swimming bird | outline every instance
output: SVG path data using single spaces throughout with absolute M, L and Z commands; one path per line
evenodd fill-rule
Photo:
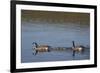
M 32 43 L 33 47 L 32 45 L 33 52 L 35 49 L 35 54 L 34 52 L 35 56 L 38 52 L 50 52 L 50 46 L 46 45 L 39 45 L 35 42 Z
M 73 46 L 72 48 L 73 52 L 73 56 L 75 56 L 75 52 L 83 52 L 85 47 L 80 45 L 81 46 L 75 46 L 75 42 L 73 41 L 72 40 Z

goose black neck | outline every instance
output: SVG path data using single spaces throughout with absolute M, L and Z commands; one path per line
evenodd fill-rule
M 73 41 L 72 41 L 74 49 L 75 47 L 75 42 Z
M 39 46 L 37 45 L 39 44 L 35 43 L 36 48 Z

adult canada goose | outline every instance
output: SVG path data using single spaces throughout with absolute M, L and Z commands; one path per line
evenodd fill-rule
M 85 47 L 83 46 L 75 46 L 75 42 L 73 41 L 72 40 L 73 46 L 72 48 L 73 52 L 73 56 L 75 56 L 75 52 L 83 52 Z
M 49 52 L 50 50 L 50 46 L 46 45 L 39 45 L 35 42 L 32 43 L 33 46 L 32 47 L 33 51 L 35 51 L 34 55 L 35 53 L 35 55 L 39 52 Z

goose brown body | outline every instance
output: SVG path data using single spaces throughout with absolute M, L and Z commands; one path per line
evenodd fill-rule
M 74 51 L 80 52 L 84 49 L 82 47 L 76 47 L 71 49 Z
M 33 52 L 35 51 L 34 55 L 35 53 L 35 55 L 39 52 L 49 52 L 50 50 L 50 46 L 46 45 L 39 45 L 35 42 L 31 43 L 33 44 L 33 48 L 32 46 Z
M 37 52 L 44 52 L 48 51 L 49 47 L 48 45 L 40 45 L 36 48 L 35 49 L 39 51 Z

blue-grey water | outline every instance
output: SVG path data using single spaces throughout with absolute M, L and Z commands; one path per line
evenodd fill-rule
M 22 25 L 22 53 L 21 51 L 22 55 L 22 62 L 35 62 L 50 61 L 56 61 L 65 60 L 69 60 L 78 59 L 76 60 L 85 59 L 89 59 L 89 50 L 86 51 L 85 54 L 76 54 L 78 55 L 73 58 L 72 53 L 72 51 L 64 51 L 59 52 L 55 51 L 42 53 L 37 54 L 36 56 L 32 54 L 32 42 L 36 41 L 39 45 L 43 45 L 45 44 L 49 45 L 53 47 L 72 47 L 72 42 L 74 39 L 75 43 L 75 44 L 87 46 L 89 45 L 89 27 L 86 25 L 82 25 L 82 26 L 78 24 L 67 23 L 67 25 L 65 24 L 52 24 L 54 23 L 50 24 L 46 23 L 36 24 L 29 22 L 23 22 L 21 23 L 25 25 Z
M 86 47 L 89 47 L 90 45 L 90 32 L 89 23 L 85 22 L 87 23 L 80 24 L 83 22 L 66 22 L 66 23 L 62 21 L 63 22 L 57 22 L 59 23 L 55 22 L 57 21 L 53 22 L 37 21 L 37 22 L 33 20 L 31 20 L 31 19 L 27 21 L 23 20 L 22 19 L 21 26 L 21 42 L 22 40 L 21 45 L 21 62 L 38 62 L 55 61 L 59 61 L 76 60 L 85 60 L 90 58 L 90 48 L 86 49 L 84 53 L 83 54 L 79 53 L 76 53 L 75 57 L 72 56 L 72 52 L 71 50 L 61 51 L 42 52 L 37 54 L 38 55 L 33 55 L 32 52 L 32 42 L 36 42 L 40 45 L 45 45 L 43 44 L 49 45 L 53 47 L 72 47 L 72 41 L 74 40 L 76 45 L 82 45 Z

